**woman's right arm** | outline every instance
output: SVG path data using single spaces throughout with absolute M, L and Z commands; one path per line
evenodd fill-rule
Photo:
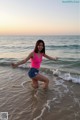
M 15 68 L 22 64 L 25 64 L 29 59 L 33 57 L 33 52 L 32 52 L 27 56 L 28 57 L 23 60 L 16 63 L 13 63 L 11 64 L 13 68 Z

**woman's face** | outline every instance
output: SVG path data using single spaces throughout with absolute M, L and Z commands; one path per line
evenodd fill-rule
M 43 43 L 42 42 L 38 44 L 40 45 L 36 46 L 38 47 L 38 51 L 41 51 L 43 48 Z

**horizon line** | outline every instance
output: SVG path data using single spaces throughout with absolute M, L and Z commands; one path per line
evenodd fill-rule
M 80 36 L 80 34 L 0 34 L 0 36 L 77 36 L 75 35 Z

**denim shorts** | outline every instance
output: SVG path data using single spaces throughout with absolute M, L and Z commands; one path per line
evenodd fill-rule
M 29 77 L 32 78 L 36 76 L 39 72 L 39 70 L 35 68 L 30 68 L 30 69 L 28 73 Z

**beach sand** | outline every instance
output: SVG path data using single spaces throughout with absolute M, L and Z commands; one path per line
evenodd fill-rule
M 4 67 L 1 67 L 0 65 L 0 112 L 8 112 L 9 117 L 8 115 L 9 120 L 80 120 L 80 92 L 79 94 L 80 89 L 80 85 L 68 81 L 68 82 L 61 79 L 49 73 L 45 74 L 50 80 L 49 84 L 49 88 L 46 90 L 45 91 L 42 87 L 42 84 L 43 83 L 39 82 L 39 88 L 37 89 L 32 88 L 31 84 L 31 80 L 28 76 L 27 74 L 28 70 L 18 68 L 14 69 L 8 66 Z M 41 72 L 43 73 L 42 70 Z

